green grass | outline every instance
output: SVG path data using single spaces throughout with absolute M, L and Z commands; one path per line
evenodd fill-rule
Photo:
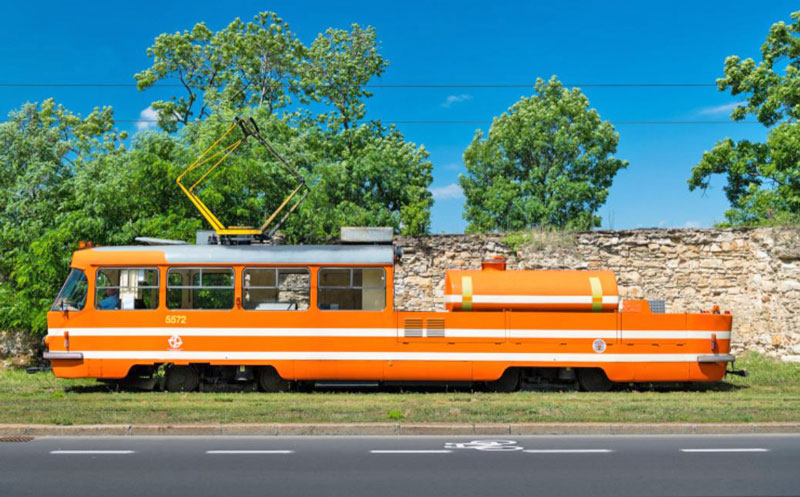
M 0 370 L 0 423 L 88 424 L 101 423 L 208 423 L 393 422 L 414 423 L 437 422 L 474 423 L 549 422 L 800 422 L 800 365 L 777 362 L 761 356 L 748 355 L 737 361 L 737 367 L 747 368 L 751 374 L 749 378 L 731 377 L 719 384 L 701 384 L 683 388 L 643 388 L 605 393 L 559 392 L 519 392 L 511 394 L 477 392 L 395 393 L 353 393 L 331 392 L 264 394 L 255 392 L 241 393 L 185 393 L 113 391 L 92 380 L 61 380 L 48 373 L 27 374 L 20 370 Z

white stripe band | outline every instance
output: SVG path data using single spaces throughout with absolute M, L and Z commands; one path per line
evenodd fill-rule
M 206 454 L 267 454 L 292 454 L 295 452 L 292 450 L 207 450 Z
M 444 450 L 441 449 L 437 450 L 370 450 L 371 453 L 376 454 L 448 454 L 452 452 L 451 450 Z
M 50 454 L 59 455 L 123 455 L 132 454 L 135 452 L 132 450 L 55 450 L 50 452 Z
M 537 295 L 472 295 L 472 303 L 501 304 L 507 303 L 518 304 L 586 304 L 590 305 L 594 302 L 592 295 L 582 296 Z M 447 303 L 461 303 L 463 298 L 461 294 L 444 295 L 444 301 Z M 602 296 L 602 303 L 617 305 L 619 301 L 618 296 Z
M 598 453 L 610 453 L 614 451 L 607 449 L 551 449 L 547 450 L 543 449 L 541 450 L 522 450 L 526 453 L 543 454 L 580 454 L 587 453 L 591 454 Z
M 652 362 L 670 363 L 677 362 L 698 362 L 698 354 L 623 354 L 541 353 L 486 353 L 390 352 L 317 352 L 313 351 L 293 352 L 280 351 L 268 352 L 231 352 L 174 350 L 170 351 L 137 351 L 82 351 L 85 359 L 132 359 L 162 361 L 184 360 L 189 361 L 262 361 L 266 360 L 377 361 L 467 361 L 488 362 L 492 361 L 537 362 L 613 363 Z
M 138 328 L 109 327 L 105 328 L 53 328 L 48 330 L 49 336 L 61 336 L 68 330 L 71 336 L 169 336 L 176 334 L 181 336 L 238 337 L 331 337 L 402 338 L 403 329 L 387 328 L 216 328 L 144 327 Z M 568 339 L 582 338 L 589 339 L 616 339 L 618 332 L 625 339 L 710 339 L 714 334 L 719 340 L 730 339 L 731 331 L 673 330 L 623 330 L 619 332 L 615 330 L 539 329 L 477 329 L 454 328 L 445 330 L 445 336 L 455 338 L 545 338 Z
M 768 452 L 768 449 L 760 448 L 709 448 L 707 449 L 681 449 L 680 448 L 681 452 L 690 453 L 747 453 L 754 452 L 759 453 L 764 452 Z

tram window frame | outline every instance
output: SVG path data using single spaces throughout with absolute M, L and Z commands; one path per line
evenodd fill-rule
M 160 272 L 158 268 L 150 266 L 128 266 L 124 267 L 110 266 L 97 267 L 95 273 L 94 302 L 95 311 L 154 311 L 160 309 Z M 132 308 L 123 308 L 124 300 L 120 297 L 123 288 L 133 288 L 137 290 L 155 290 L 155 307 L 136 308 L 136 299 L 134 299 Z M 155 285 L 137 285 L 134 287 L 129 286 L 124 287 L 119 284 L 122 271 L 151 271 L 155 276 Z M 113 308 L 102 308 L 98 306 L 104 299 L 100 299 L 100 291 L 109 289 L 114 290 L 115 288 L 119 307 Z M 117 285 L 100 285 L 99 281 L 103 271 L 119 271 L 117 278 Z
M 311 308 L 311 272 L 309 267 L 305 266 L 247 266 L 242 271 L 241 283 L 242 297 L 242 309 L 246 311 L 279 311 L 302 312 L 306 311 Z M 245 299 L 245 293 L 251 290 L 274 290 L 279 296 L 281 291 L 291 292 L 296 291 L 306 291 L 307 307 L 302 309 L 297 306 L 297 302 L 262 302 L 262 304 L 290 304 L 289 308 L 283 309 L 275 308 L 271 309 L 267 308 L 248 308 Z M 249 271 L 274 271 L 274 286 L 254 285 L 248 284 L 246 279 Z M 282 271 L 287 271 L 284 274 L 304 274 L 307 279 L 306 285 L 302 287 L 282 287 L 280 278 Z M 291 308 L 292 303 L 295 307 Z M 305 271 L 301 273 L 299 271 Z
M 170 310 L 189 311 L 229 311 L 235 309 L 235 297 L 236 277 L 234 268 L 227 266 L 222 267 L 214 266 L 202 266 L 184 267 L 180 266 L 178 267 L 171 267 L 167 270 L 166 293 L 166 308 Z M 222 290 L 230 292 L 230 307 L 194 307 L 196 300 L 196 292 L 203 290 Z M 203 285 L 203 270 L 214 270 L 215 272 L 210 274 L 223 274 L 219 271 L 226 271 L 230 276 L 230 286 L 210 285 Z M 190 285 L 172 285 L 170 281 L 170 276 L 177 271 L 189 271 Z M 170 305 L 170 290 L 181 290 L 180 298 L 181 304 L 175 308 Z M 182 303 L 184 300 L 183 291 L 188 289 L 190 292 L 191 307 L 184 307 Z M 192 285 L 193 274 L 198 274 L 199 285 Z M 199 273 L 191 273 L 192 271 L 199 271 Z
M 86 306 L 89 294 L 89 280 L 84 270 L 79 268 L 70 268 L 70 272 L 60 290 L 50 309 L 52 311 L 60 311 L 65 312 L 70 311 L 75 312 L 83 310 Z M 84 292 L 82 298 L 77 301 L 73 301 L 67 297 L 72 297 L 76 290 Z
M 318 310 L 325 311 L 376 312 L 382 312 L 386 310 L 388 297 L 387 292 L 387 279 L 385 267 L 320 267 L 317 272 L 317 281 L 316 304 Z M 381 308 L 369 309 L 339 308 L 321 307 L 321 296 L 324 290 L 360 290 L 362 293 L 362 304 L 363 302 L 363 290 L 376 290 L 381 288 L 383 297 L 383 305 Z M 354 275 L 356 270 L 379 270 L 381 273 L 382 286 L 364 286 L 363 277 L 363 272 L 361 276 L 361 284 L 356 286 L 354 282 L 355 278 Z M 340 285 L 322 285 L 322 273 L 329 270 L 342 271 L 349 271 L 349 284 L 344 286 Z

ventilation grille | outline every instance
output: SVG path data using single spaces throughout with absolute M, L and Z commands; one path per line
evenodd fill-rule
M 426 322 L 426 337 L 445 337 L 445 325 L 443 319 L 428 319 Z
M 16 443 L 29 442 L 35 439 L 31 436 L 5 436 L 0 438 L 0 443 L 7 442 L 12 443 Z
M 661 299 L 655 300 L 647 300 L 649 305 L 651 313 L 656 313 L 661 314 L 665 313 L 665 300 Z
M 404 337 L 415 338 L 429 337 L 432 338 L 445 336 L 445 324 L 443 319 L 429 319 L 425 321 L 425 326 L 423 327 L 423 319 L 404 319 Z
M 405 319 L 404 322 L 404 337 L 423 337 L 423 323 L 422 319 Z

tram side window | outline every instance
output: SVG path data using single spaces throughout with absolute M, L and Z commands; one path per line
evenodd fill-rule
M 173 268 L 168 271 L 167 300 L 167 307 L 171 309 L 190 309 L 223 310 L 232 309 L 234 301 L 234 273 L 232 268 Z
M 310 274 L 308 268 L 273 268 L 248 268 L 243 271 L 243 307 L 247 310 L 308 310 L 310 299 Z
M 384 310 L 386 301 L 386 284 L 385 273 L 382 268 L 321 268 L 318 273 L 318 308 L 325 310 Z
M 88 286 L 88 281 L 83 271 L 78 269 L 72 269 L 68 276 L 51 309 L 54 311 L 79 311 L 83 309 L 86 301 Z
M 159 278 L 157 269 L 131 268 L 101 268 L 97 270 L 96 283 L 95 307 L 99 310 L 147 310 L 157 309 L 159 304 Z

